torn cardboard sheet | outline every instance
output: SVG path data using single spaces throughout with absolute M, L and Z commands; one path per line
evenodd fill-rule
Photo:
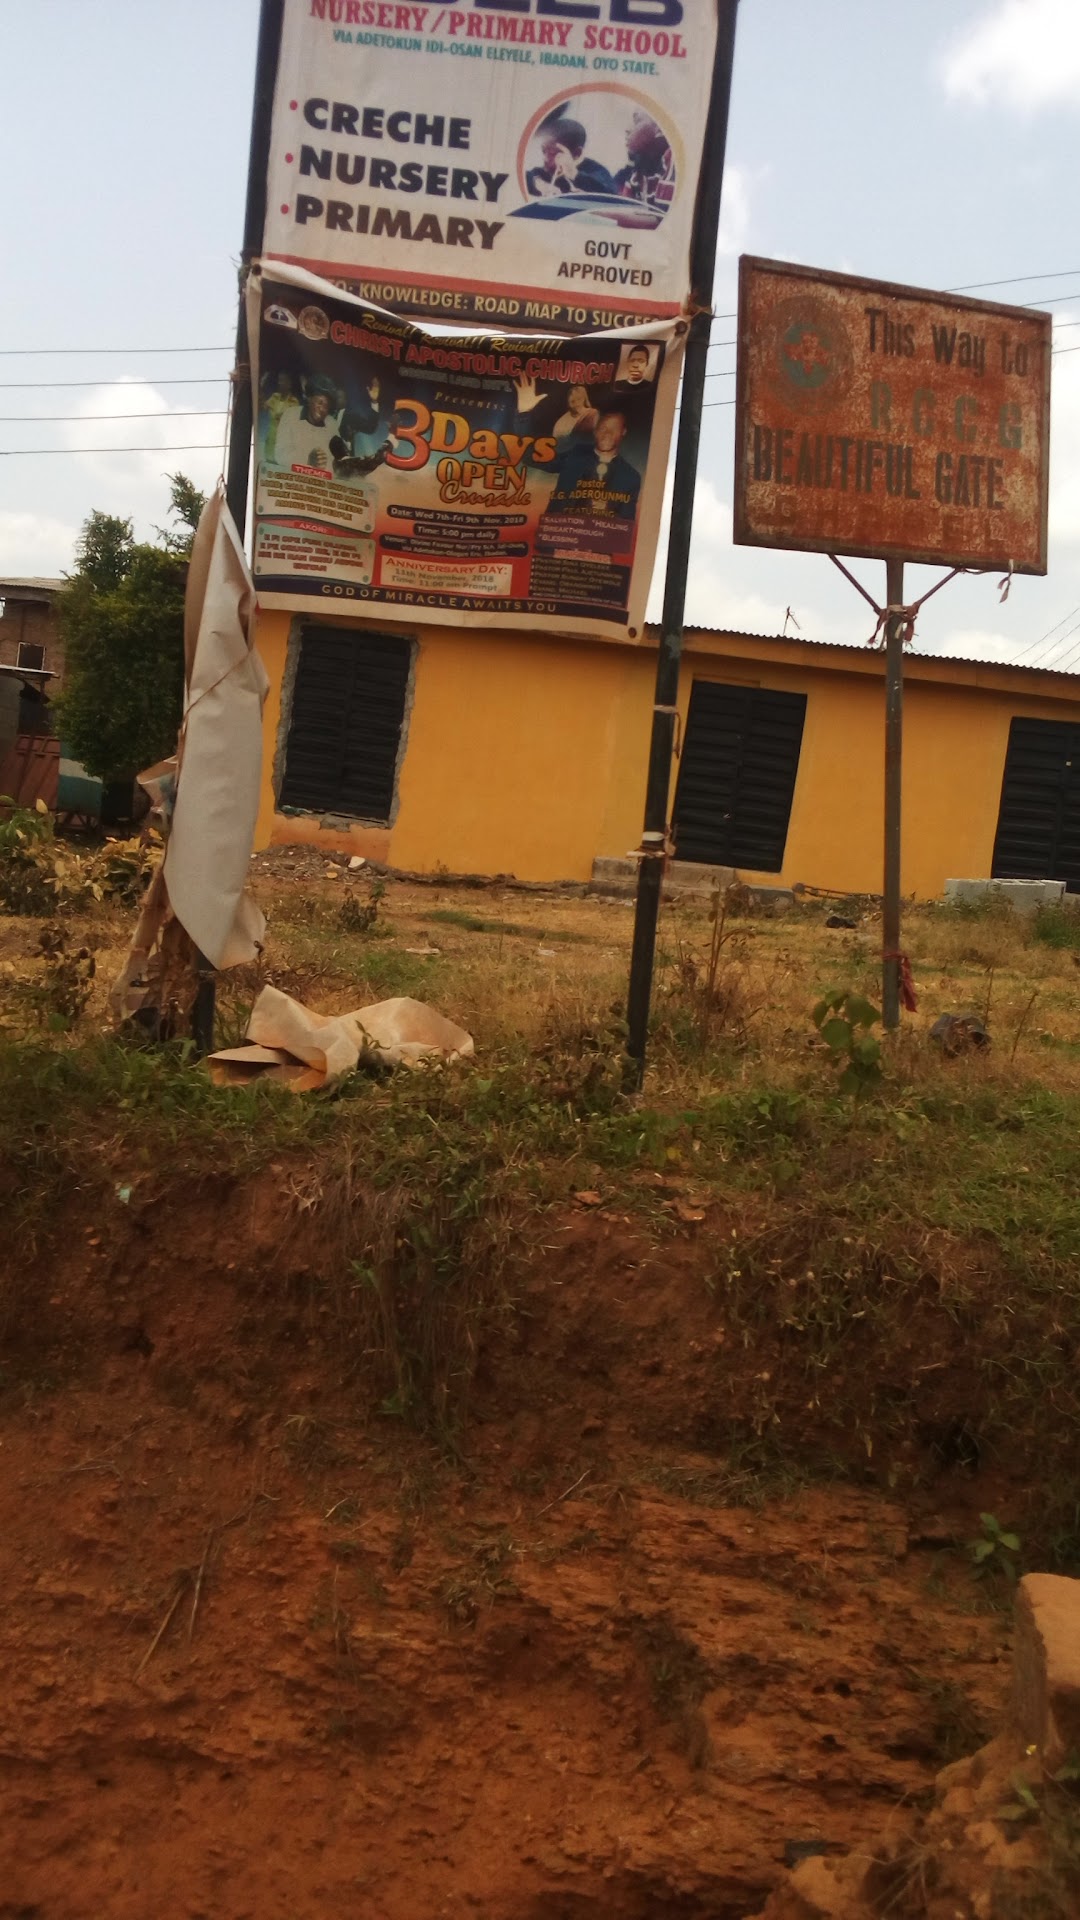
M 425 1058 L 464 1059 L 474 1055 L 473 1037 L 425 1003 L 406 997 L 393 998 L 353 1011 L 331 1016 L 317 1012 L 270 985 L 262 990 L 253 1008 L 247 1031 L 248 1045 L 212 1054 L 207 1065 L 216 1084 L 242 1084 L 259 1077 L 273 1077 L 299 1091 L 317 1088 L 355 1070 L 360 1061 L 413 1066 Z

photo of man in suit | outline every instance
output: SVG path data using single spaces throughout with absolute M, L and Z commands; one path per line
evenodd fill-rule
M 590 438 L 576 435 L 563 443 L 555 455 L 556 484 L 545 509 L 546 514 L 581 512 L 629 521 L 635 519 L 641 484 L 640 473 L 620 451 L 627 429 L 626 415 L 616 410 L 600 414 Z

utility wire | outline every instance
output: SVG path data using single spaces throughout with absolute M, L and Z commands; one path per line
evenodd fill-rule
M 1018 284 L 1041 280 L 1074 277 L 1080 277 L 1080 268 L 1076 269 L 1062 270 L 1040 274 L 1030 274 L 979 283 L 970 283 L 964 286 L 955 287 L 945 290 L 951 292 L 966 292 L 1001 286 Z
M 226 384 L 232 377 L 228 374 L 213 376 L 192 377 L 173 379 L 144 379 L 140 376 L 131 376 L 110 380 L 19 381 L 9 382 L 0 382 L 0 389 L 13 390 L 101 387 L 112 385 L 128 386 L 150 384 L 155 387 L 218 384 Z
M 208 417 L 220 417 L 228 414 L 229 409 L 203 409 L 199 410 L 166 410 L 108 415 L 42 415 L 0 416 L 0 423 L 42 422 L 47 421 L 81 422 L 88 425 L 96 424 L 100 421 L 137 420 L 165 418 L 177 420 L 185 418 Z
M 151 347 L 130 349 L 77 347 L 67 348 L 16 348 L 0 349 L 0 357 L 78 356 L 93 357 L 125 355 L 132 357 L 143 355 L 178 355 L 194 353 L 232 353 L 231 345 L 217 346 Z M 1018 276 L 950 288 L 945 292 L 962 292 L 1049 279 L 1080 277 L 1080 268 Z M 736 311 L 712 314 L 710 325 L 738 317 Z M 1080 298 L 1080 294 L 1048 295 L 1047 298 L 1060 300 Z M 712 341 L 711 345 L 736 344 Z
M 1043 666 L 1046 671 L 1069 671 L 1074 661 L 1080 660 L 1080 642 L 1077 642 L 1065 655 L 1047 663 L 1037 662 L 1036 666 Z M 1061 645 L 1080 629 L 1080 623 L 1076 623 L 1062 638 Z
M 103 454 L 166 453 L 195 450 L 217 452 L 219 448 L 217 442 L 206 442 L 163 446 L 20 449 L 0 449 L 0 458 L 59 455 Z
M 158 347 L 131 349 L 73 347 L 69 349 L 48 348 L 28 349 L 0 349 L 0 355 L 6 357 L 45 356 L 83 356 L 87 357 L 125 355 L 132 357 L 145 354 L 227 353 L 233 350 L 227 346 L 200 346 L 192 347 L 162 348 Z
M 1056 633 L 1058 629 L 1080 612 L 1080 605 L 1072 609 L 1051 626 L 1044 634 L 1023 648 L 1016 658 L 1022 658 L 1039 648 Z M 1054 644 L 1059 646 L 1062 642 L 1060 638 Z

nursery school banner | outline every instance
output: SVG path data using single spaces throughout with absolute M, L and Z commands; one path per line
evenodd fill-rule
M 376 305 L 445 320 L 569 332 L 676 314 L 688 298 L 690 246 L 715 51 L 719 0 L 472 0 L 458 6 L 378 0 L 285 0 L 272 125 L 263 252 L 343 282 Z
M 486 624 L 615 639 L 640 636 L 655 549 L 681 350 L 675 322 L 570 338 L 433 331 L 376 308 L 303 271 L 266 267 L 249 277 L 249 329 L 257 348 L 257 470 L 253 568 L 260 606 L 310 611 L 315 606 L 375 608 L 462 625 Z

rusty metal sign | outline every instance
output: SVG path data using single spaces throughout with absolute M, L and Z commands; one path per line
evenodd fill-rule
M 1046 573 L 1051 315 L 744 256 L 740 262 L 734 535 L 737 543 L 1033 573 Z

